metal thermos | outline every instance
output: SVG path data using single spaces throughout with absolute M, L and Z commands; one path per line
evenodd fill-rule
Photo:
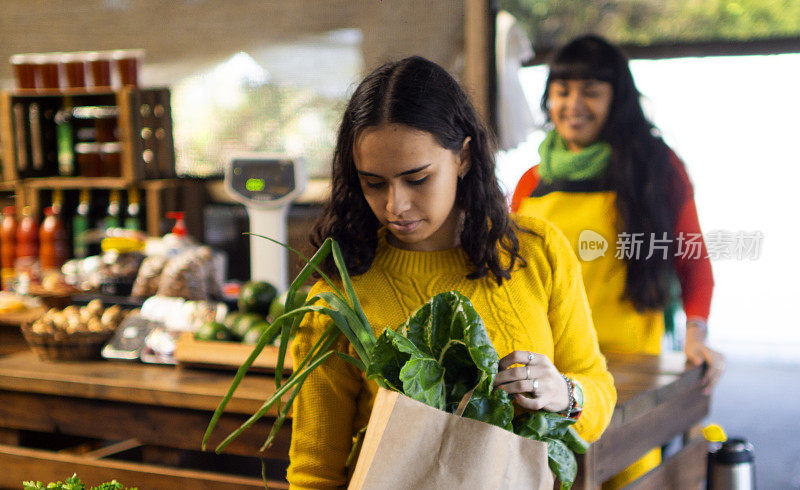
M 756 488 L 755 481 L 755 472 L 753 446 L 743 439 L 730 439 L 720 445 L 716 450 L 712 449 L 708 456 L 708 490 L 752 490 Z

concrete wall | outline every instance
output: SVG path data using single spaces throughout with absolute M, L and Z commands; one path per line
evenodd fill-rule
M 457 68 L 464 46 L 464 4 L 461 0 L 150 0 L 3 0 L 0 4 L 0 79 L 10 79 L 12 75 L 7 59 L 11 54 L 25 52 L 72 51 L 130 48 L 146 48 L 146 63 L 198 62 L 223 59 L 240 50 L 256 49 L 269 43 L 291 40 L 342 28 L 357 28 L 363 32 L 362 46 L 366 71 L 386 60 L 416 54 L 426 56 L 450 69 Z

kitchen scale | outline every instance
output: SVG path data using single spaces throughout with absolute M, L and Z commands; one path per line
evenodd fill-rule
M 276 244 L 252 234 L 266 236 L 282 243 L 287 243 L 287 215 L 290 204 L 304 191 L 307 180 L 303 158 L 294 158 L 265 154 L 247 154 L 231 158 L 225 169 L 225 187 L 234 199 L 246 207 L 249 219 L 251 258 L 251 279 L 269 282 L 280 291 L 285 291 L 288 286 L 287 273 L 288 269 L 287 250 Z

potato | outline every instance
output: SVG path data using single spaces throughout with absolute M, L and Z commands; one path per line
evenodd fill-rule
M 80 313 L 79 317 L 80 319 L 83 323 L 87 323 L 90 319 L 95 317 L 98 315 L 93 314 L 93 313 L 88 307 L 84 307 L 80 309 Z
M 118 305 L 113 305 L 105 310 L 102 315 L 101 320 L 102 324 L 108 326 L 115 328 L 120 321 L 121 320 L 122 312 Z
M 79 315 L 80 311 L 78 307 L 74 305 L 70 305 L 63 310 L 62 313 L 68 317 L 70 316 Z
M 62 311 L 57 311 L 51 316 L 50 321 L 54 327 L 58 329 L 62 329 L 66 327 L 68 316 Z
M 103 311 L 103 305 L 101 301 L 96 298 L 88 303 L 86 307 L 92 314 L 94 316 L 100 317 Z
M 87 323 L 87 327 L 88 331 L 93 332 L 100 332 L 105 330 L 106 328 L 101 321 L 101 320 L 96 317 L 92 317 Z

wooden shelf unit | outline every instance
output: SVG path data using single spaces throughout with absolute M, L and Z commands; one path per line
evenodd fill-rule
M 125 87 L 117 91 L 82 89 L 44 90 L 15 90 L 0 93 L 0 139 L 2 143 L 2 180 L 13 181 L 23 178 L 57 177 L 55 169 L 58 165 L 53 160 L 52 134 L 46 139 L 44 132 L 45 126 L 54 134 L 53 122 L 35 118 L 41 130 L 34 138 L 34 131 L 31 127 L 31 106 L 38 103 L 43 110 L 54 111 L 65 106 L 76 107 L 97 105 L 102 106 L 116 106 L 119 111 L 116 122 L 121 149 L 120 158 L 120 177 L 114 177 L 124 182 L 121 186 L 145 179 L 175 178 L 175 165 L 170 98 L 170 91 L 165 88 L 139 88 Z M 50 171 L 42 170 L 42 175 L 33 175 L 26 169 L 34 167 L 34 148 L 38 149 L 42 166 L 48 166 Z M 111 187 L 106 182 L 97 187 Z M 22 168 L 30 174 L 19 174 Z M 73 140 L 77 143 L 77 137 L 73 134 Z M 56 99 L 69 99 L 63 102 Z M 34 145 L 34 139 L 40 144 Z
M 170 93 L 167 88 L 145 88 L 125 87 L 119 90 L 105 89 L 22 89 L 0 92 L 0 142 L 2 149 L 0 164 L 0 192 L 14 192 L 13 200 L 19 215 L 25 206 L 31 206 L 35 214 L 42 212 L 42 192 L 52 190 L 140 190 L 140 203 L 146 210 L 144 228 L 149 236 L 162 235 L 161 223 L 166 211 L 179 210 L 179 191 L 182 183 L 176 177 L 175 172 Z M 54 114 L 65 107 L 82 107 L 87 106 L 117 106 L 116 125 L 117 139 L 120 145 L 120 176 L 57 176 L 57 142 L 53 139 L 56 131 Z M 93 127 L 90 119 L 83 119 L 72 111 L 73 119 L 71 125 L 73 145 L 86 139 L 78 134 L 82 129 Z M 34 140 L 37 144 L 40 167 L 34 165 Z M 37 119 L 31 116 L 33 103 L 41 111 Z M 79 171 L 76 157 L 72 163 L 75 171 Z M 39 122 L 35 125 L 30 122 L 35 119 Z M 43 116 L 48 111 L 51 118 Z M 36 127 L 38 136 L 33 138 Z
M 18 213 L 26 206 L 31 206 L 34 215 L 38 215 L 42 209 L 39 191 L 56 189 L 69 190 L 94 189 L 112 189 L 125 190 L 136 189 L 141 191 L 141 205 L 147 209 L 145 231 L 150 236 L 162 236 L 161 222 L 167 211 L 179 211 L 179 193 L 182 183 L 179 179 L 166 179 L 150 180 L 128 183 L 121 179 L 109 178 L 36 178 L 22 180 L 17 187 L 16 202 Z

